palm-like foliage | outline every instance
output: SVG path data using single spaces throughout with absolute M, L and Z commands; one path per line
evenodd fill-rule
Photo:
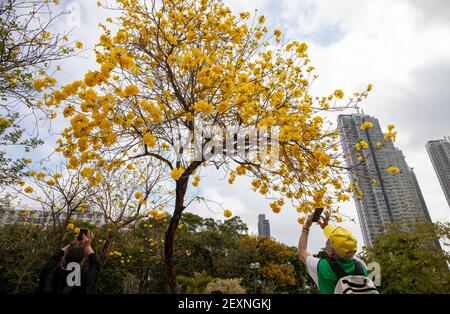
M 197 272 L 194 272 L 194 276 L 192 277 L 182 276 L 178 276 L 177 279 L 178 281 L 184 289 L 186 293 L 193 294 L 200 294 L 205 293 L 207 285 L 214 279 L 205 272 L 207 271 L 202 271 L 201 273 Z

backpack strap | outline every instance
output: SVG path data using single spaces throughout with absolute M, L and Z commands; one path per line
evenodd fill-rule
M 355 259 L 353 259 L 353 260 L 355 264 L 355 270 L 354 274 L 357 275 L 361 276 L 365 276 L 365 275 L 362 264 L 358 261 Z
M 338 278 L 338 280 L 349 275 L 354 275 L 365 276 L 364 272 L 363 267 L 360 262 L 354 259 L 353 260 L 353 261 L 355 265 L 355 271 L 351 274 L 347 274 L 343 269 L 339 263 L 333 258 L 328 260 L 328 262 L 333 271 L 336 275 Z
M 331 268 L 338 278 L 338 280 L 346 276 L 348 276 L 347 275 L 344 270 L 334 258 L 327 260 Z

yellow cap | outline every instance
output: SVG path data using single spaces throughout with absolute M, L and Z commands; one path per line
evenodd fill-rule
M 357 241 L 355 237 L 347 230 L 341 227 L 337 227 L 332 225 L 327 225 L 324 229 L 324 233 L 326 237 L 330 242 L 332 246 L 337 252 L 337 253 L 343 257 L 349 257 L 353 256 L 356 252 L 357 246 Z

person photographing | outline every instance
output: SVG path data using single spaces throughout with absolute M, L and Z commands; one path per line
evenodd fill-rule
M 82 229 L 78 235 L 76 235 L 72 242 L 68 245 L 57 251 L 42 268 L 39 279 L 39 288 L 38 292 L 41 294 L 85 294 L 89 285 L 95 281 L 100 270 L 100 264 L 96 255 L 92 247 L 92 242 L 94 238 L 94 234 L 86 229 Z M 86 256 L 88 260 L 88 266 L 85 268 L 80 268 Z M 76 278 L 77 275 L 80 279 L 78 284 L 71 282 L 70 278 Z M 79 271 L 79 274 L 74 274 L 74 272 Z M 72 268 L 70 266 L 79 266 Z
M 357 240 L 349 231 L 344 228 L 334 226 L 329 224 L 330 212 L 326 211 L 323 215 L 320 215 L 321 210 L 316 210 L 316 212 L 308 216 L 303 226 L 299 240 L 298 249 L 298 257 L 306 267 L 309 274 L 319 289 L 319 294 L 378 294 L 376 287 L 368 277 L 366 266 L 362 260 L 355 256 L 357 248 Z M 322 229 L 327 240 L 325 244 L 325 251 L 328 258 L 318 258 L 311 255 L 307 250 L 309 233 L 314 221 L 317 222 Z

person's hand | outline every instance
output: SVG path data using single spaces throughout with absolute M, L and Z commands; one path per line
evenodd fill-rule
M 318 223 L 321 227 L 323 229 L 328 225 L 331 214 L 329 211 L 325 211 L 325 216 L 321 216 L 318 222 Z
M 94 238 L 94 234 L 90 231 L 88 231 L 87 234 L 83 234 L 82 237 L 82 243 L 84 247 L 91 246 L 91 244 Z
M 93 248 L 92 250 L 91 244 L 94 238 L 94 234 L 90 231 L 88 231 L 87 234 L 83 234 L 82 239 L 83 237 L 82 241 L 84 249 L 85 254 L 89 254 L 94 253 Z

